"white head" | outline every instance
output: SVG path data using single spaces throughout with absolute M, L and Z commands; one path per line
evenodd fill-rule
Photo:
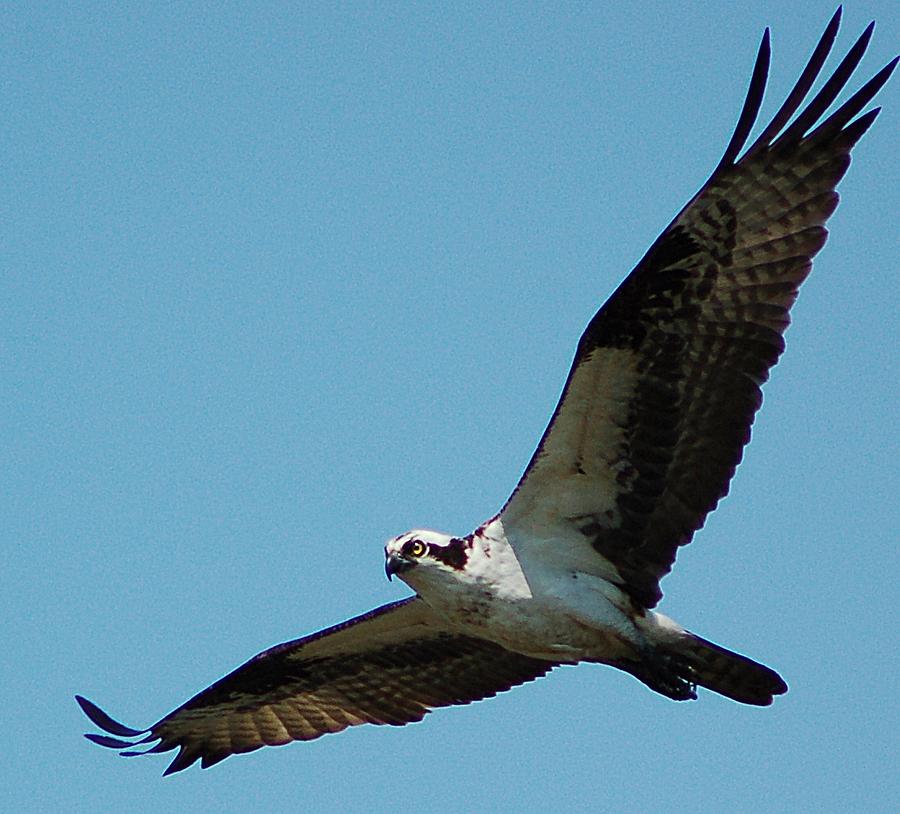
M 423 586 L 427 592 L 429 585 L 451 582 L 456 584 L 467 581 L 465 571 L 473 545 L 471 537 L 461 538 L 429 530 L 416 529 L 389 540 L 385 546 L 385 569 L 389 579 L 395 574 L 420 594 Z

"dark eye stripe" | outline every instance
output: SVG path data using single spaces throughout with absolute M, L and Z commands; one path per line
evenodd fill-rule
M 463 570 L 468 560 L 468 547 L 465 540 L 460 538 L 453 538 L 447 546 L 441 546 L 431 543 L 428 544 L 428 554 L 435 559 L 456 570 Z

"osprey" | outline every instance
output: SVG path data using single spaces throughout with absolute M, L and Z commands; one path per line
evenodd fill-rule
M 592 661 L 620 668 L 671 700 L 694 699 L 698 685 L 744 704 L 767 705 L 788 687 L 774 670 L 703 639 L 653 609 L 661 598 L 659 582 L 728 489 L 761 401 L 760 388 L 782 351 L 789 310 L 827 235 L 824 224 L 837 205 L 836 185 L 849 167 L 851 148 L 872 124 L 879 109 L 858 115 L 887 81 L 898 60 L 893 60 L 823 122 L 818 121 L 847 83 L 871 39 L 871 23 L 809 105 L 800 109 L 836 38 L 841 9 L 837 10 L 788 98 L 752 145 L 744 149 L 760 107 L 770 59 L 769 31 L 762 38 L 744 105 L 732 138 L 708 181 L 673 220 L 586 327 L 554 415 L 518 485 L 500 512 L 465 537 L 418 530 L 393 538 L 385 545 L 386 571 L 409 585 L 416 594 L 317 633 L 267 649 L 145 730 L 126 728 L 80 695 L 75 697 L 88 717 L 108 735 L 88 734 L 89 740 L 129 755 L 179 750 L 166 775 L 199 761 L 206 768 L 233 754 L 313 738 L 363 723 L 400 725 L 419 720 L 432 708 L 474 702 L 545 674 L 558 665 Z

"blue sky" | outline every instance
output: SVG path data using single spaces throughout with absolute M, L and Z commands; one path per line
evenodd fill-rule
M 592 314 L 717 162 L 736 121 L 762 29 L 772 25 L 774 60 L 763 117 L 778 108 L 834 9 L 830 2 L 669 4 L 345 4 L 6 4 L 0 37 L 5 115 L 2 278 L 3 606 L 4 761 L 0 762 L 0 807 L 13 811 L 623 811 L 837 812 L 891 810 L 898 803 L 895 600 L 897 563 L 897 344 L 898 80 L 880 94 L 884 113 L 858 147 L 826 245 L 796 307 L 786 354 L 765 390 L 765 404 L 731 492 L 665 581 L 663 610 L 701 634 L 777 667 L 792 689 L 770 709 L 750 709 L 704 692 L 697 704 L 670 703 L 624 674 L 594 666 L 568 668 L 492 701 L 437 713 L 407 729 L 365 727 L 310 743 L 262 751 L 163 780 L 164 758 L 126 761 L 81 739 L 87 725 L 71 697 L 81 691 L 129 724 L 148 725 L 257 651 L 407 594 L 382 576 L 382 541 L 414 525 L 465 533 L 500 507 L 531 454 L 563 382 L 578 335 Z M 837 46 L 842 55 L 873 16 L 879 26 L 854 88 L 893 57 L 900 41 L 895 3 L 849 2 Z

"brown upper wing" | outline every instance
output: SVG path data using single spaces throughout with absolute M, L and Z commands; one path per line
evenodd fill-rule
M 413 597 L 379 608 L 324 631 L 266 650 L 188 701 L 145 731 L 119 724 L 91 702 L 77 695 L 76 699 L 93 723 L 113 736 L 89 734 L 85 737 L 105 747 L 130 750 L 142 743 L 160 742 L 143 752 L 124 751 L 127 756 L 180 749 L 165 773 L 180 771 L 199 759 L 204 769 L 233 754 L 252 751 L 267 745 L 280 745 L 297 740 L 309 740 L 362 723 L 401 725 L 422 719 L 431 708 L 470 703 L 546 674 L 556 664 L 515 654 L 489 642 L 450 633 L 421 599 Z
M 818 127 L 813 127 L 844 86 L 863 55 L 873 29 L 869 26 L 819 93 L 788 127 L 822 66 L 838 31 L 838 10 L 788 99 L 753 145 L 737 160 L 757 116 L 768 71 L 769 38 L 766 30 L 736 132 L 711 178 L 673 221 L 592 320 L 582 336 L 560 402 L 532 460 L 501 515 L 514 547 L 549 545 L 560 522 L 574 526 L 605 560 L 604 567 L 646 608 L 660 599 L 659 579 L 671 569 L 678 547 L 688 543 L 728 488 L 762 399 L 760 386 L 781 354 L 789 310 L 827 235 L 824 224 L 839 202 L 835 187 L 848 168 L 850 150 L 875 119 L 877 108 L 853 120 L 887 80 L 897 62 L 896 58 Z

